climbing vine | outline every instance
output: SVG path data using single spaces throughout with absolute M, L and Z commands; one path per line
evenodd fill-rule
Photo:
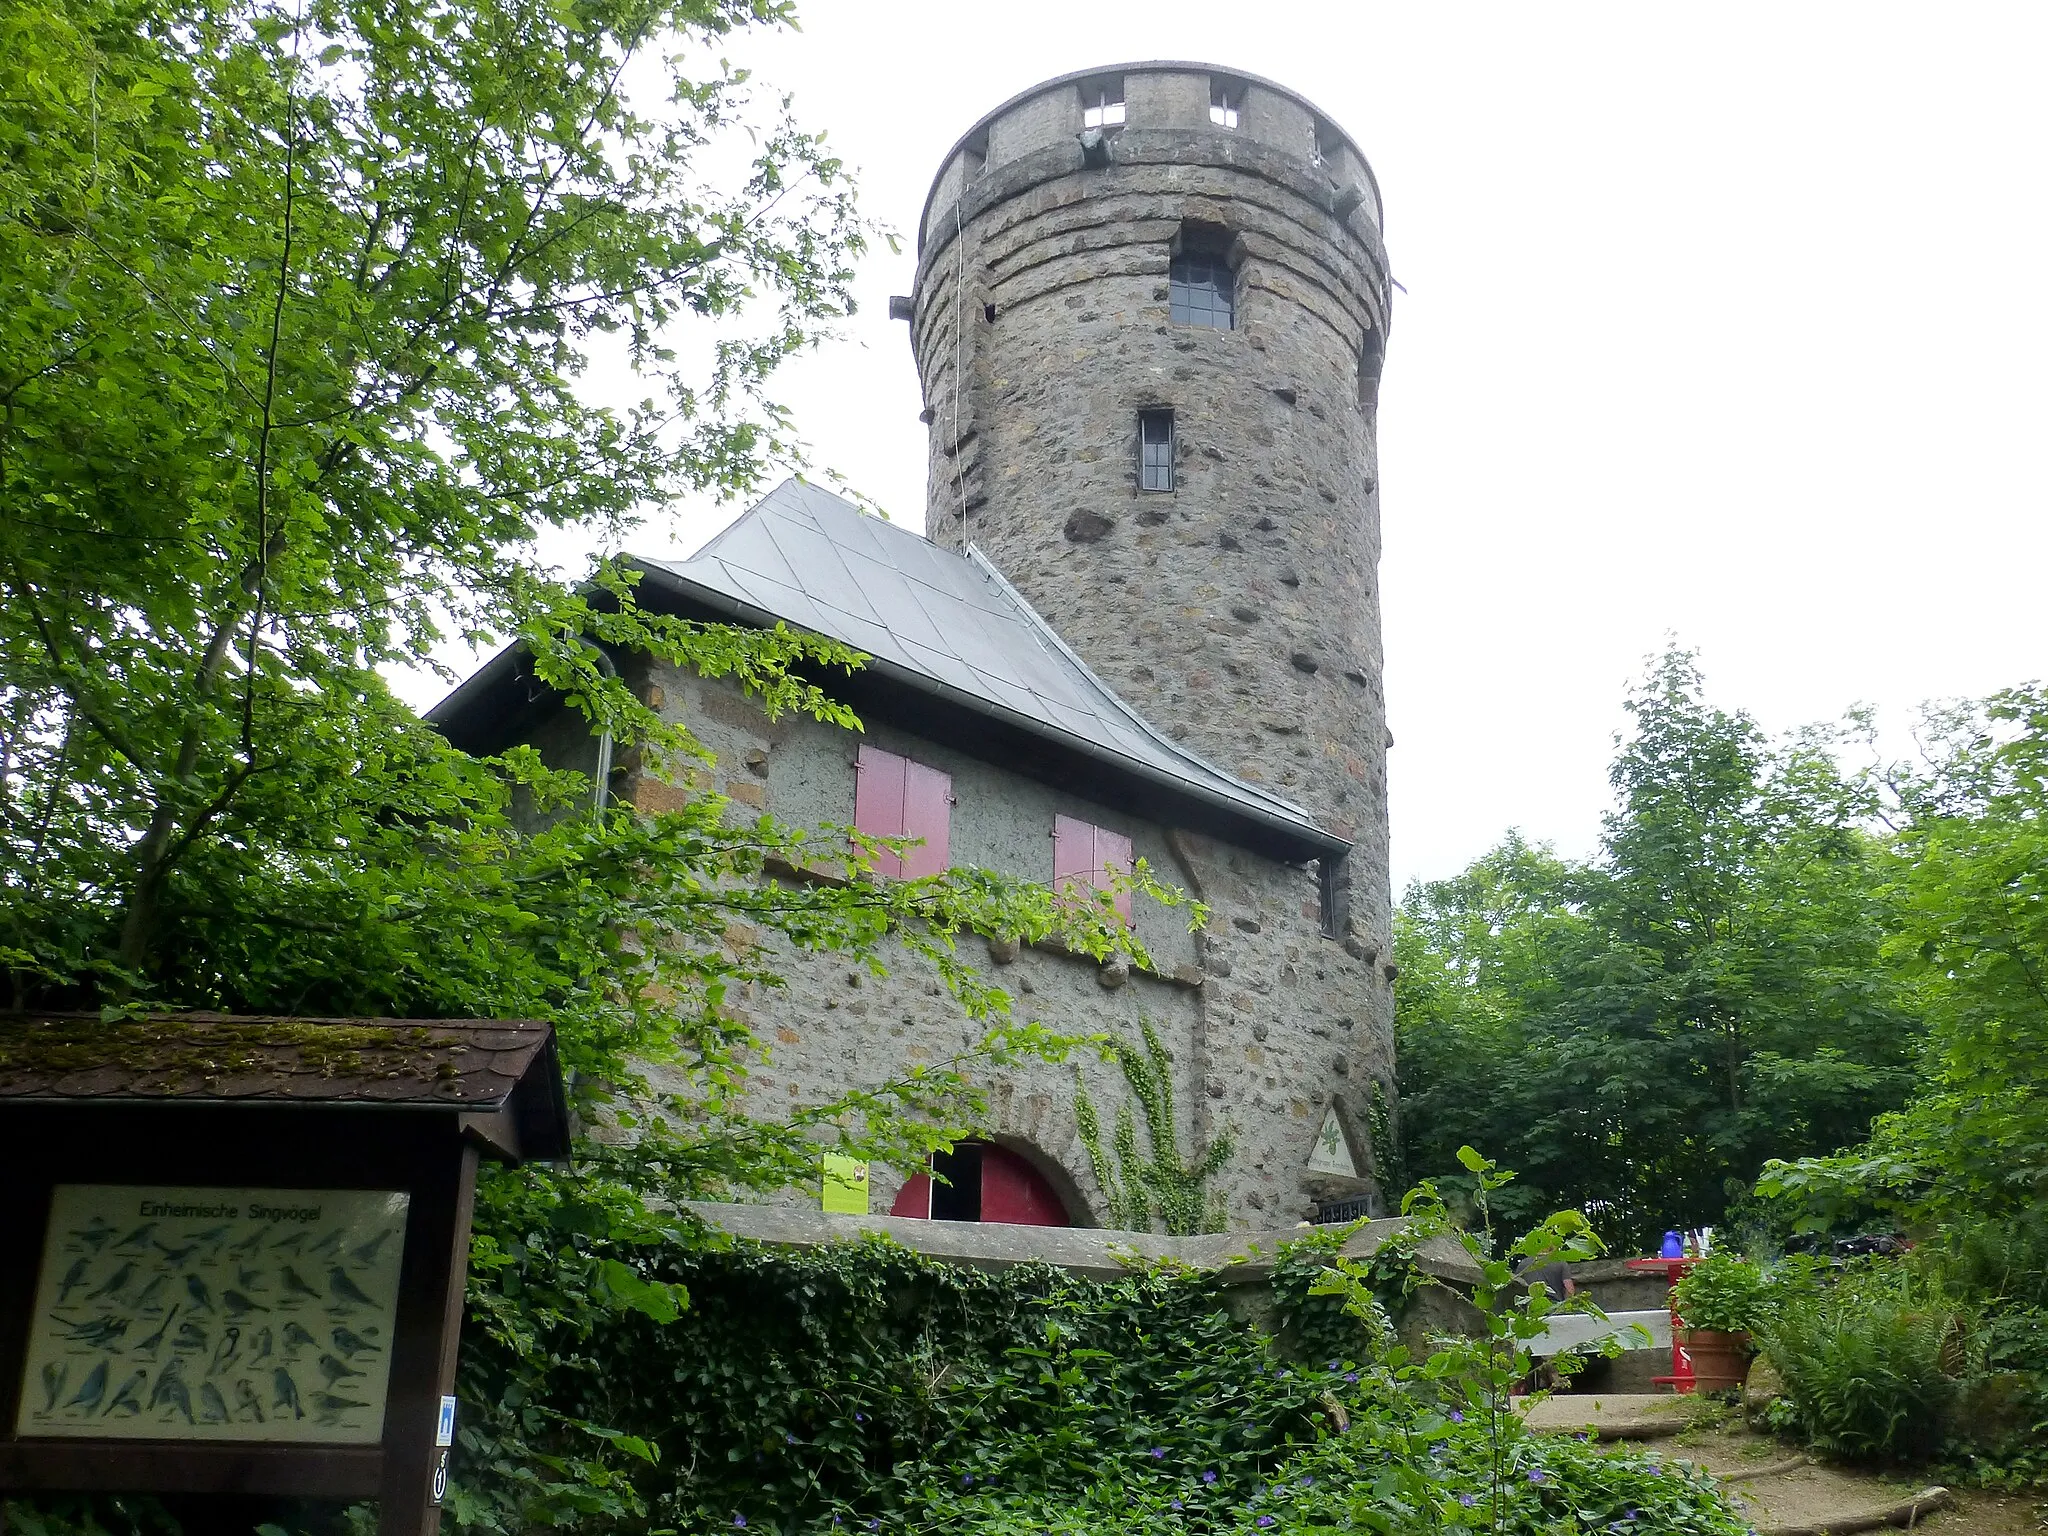
M 1122 1040 L 1110 1044 L 1130 1092 L 1118 1109 L 1113 1138 L 1114 1162 L 1104 1147 L 1098 1110 L 1084 1089 L 1077 1090 L 1077 1115 L 1080 1133 L 1093 1176 L 1108 1205 L 1112 1225 L 1121 1230 L 1148 1231 L 1155 1215 L 1169 1235 L 1187 1235 L 1223 1229 L 1221 1205 L 1208 1197 L 1208 1182 L 1228 1161 L 1235 1140 L 1227 1128 L 1191 1159 L 1180 1156 L 1174 1103 L 1172 1061 L 1149 1018 L 1140 1020 L 1144 1052 Z M 1143 1114 L 1148 1152 L 1140 1153 L 1134 1100 Z

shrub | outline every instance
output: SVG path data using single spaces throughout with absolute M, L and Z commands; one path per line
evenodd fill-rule
M 1765 1324 L 1774 1308 L 1775 1299 L 1769 1274 L 1760 1266 L 1739 1258 L 1710 1255 L 1688 1270 L 1675 1287 L 1672 1302 L 1678 1313 L 1690 1328 L 1728 1332 L 1754 1332 Z
M 1943 1344 L 1955 1321 L 1951 1312 L 1914 1295 L 1895 1268 L 1851 1273 L 1832 1288 L 1797 1297 L 1779 1308 L 1761 1333 L 1762 1349 L 1781 1376 L 1815 1447 L 1851 1460 L 1895 1460 L 1930 1454 L 1938 1447 L 1955 1385 L 1942 1370 Z
M 477 1536 L 568 1523 L 587 1533 L 656 1529 L 840 1536 L 869 1530 L 975 1536 L 1149 1536 L 1160 1531 L 1277 1536 L 1339 1527 L 1402 1536 L 1449 1530 L 1592 1532 L 1635 1512 L 1662 1536 L 1737 1536 L 1742 1527 L 1711 1492 L 1641 1457 L 1604 1461 L 1581 1448 L 1526 1436 L 1515 1411 L 1481 1412 L 1517 1373 L 1505 1358 L 1480 1389 L 1467 1379 L 1472 1340 L 1412 1363 L 1391 1340 L 1375 1288 L 1396 1300 L 1421 1279 L 1406 1244 L 1366 1263 L 1340 1259 L 1341 1234 L 1312 1234 L 1282 1253 L 1274 1281 L 1277 1336 L 1232 1313 L 1232 1292 L 1213 1275 L 1157 1268 L 1102 1282 L 1030 1265 L 996 1273 L 948 1267 L 880 1240 L 796 1252 L 684 1238 L 639 1247 L 536 1224 L 528 1240 L 493 1252 L 494 1281 L 471 1297 L 525 1296 L 515 1321 L 548 1320 L 536 1333 L 487 1308 L 466 1333 L 461 1379 L 464 1407 L 448 1526 Z M 588 1273 L 616 1286 L 628 1265 L 640 1284 L 687 1290 L 687 1307 L 596 1320 L 578 1301 Z M 615 1426 L 633 1451 L 595 1483 L 586 1465 L 592 1425 Z M 1342 1276 L 1342 1301 L 1315 1278 Z

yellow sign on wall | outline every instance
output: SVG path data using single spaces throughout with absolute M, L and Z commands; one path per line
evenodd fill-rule
M 869 1168 L 867 1163 L 840 1154 L 828 1153 L 824 1158 L 822 1189 L 822 1209 L 827 1212 L 866 1215 L 869 1210 Z

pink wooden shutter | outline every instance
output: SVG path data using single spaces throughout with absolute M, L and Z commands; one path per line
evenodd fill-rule
M 905 790 L 909 760 L 862 743 L 859 748 L 856 770 L 855 828 L 861 833 L 875 837 L 895 837 L 903 835 Z M 877 855 L 876 872 L 886 877 L 902 877 L 904 861 L 884 850 Z
M 1063 890 L 1077 883 L 1092 885 L 1095 860 L 1095 829 L 1091 824 L 1062 815 L 1056 815 L 1054 828 L 1053 883 L 1056 891 Z
M 1130 838 L 1101 829 L 1096 829 L 1096 885 L 1107 888 L 1113 878 L 1105 871 L 1112 870 L 1121 875 L 1128 875 L 1133 867 L 1133 848 Z M 1131 892 L 1127 888 L 1115 892 L 1114 907 L 1127 923 L 1131 918 Z
M 903 806 L 903 823 L 900 835 L 923 839 L 923 846 L 910 850 L 904 859 L 903 875 L 908 879 L 940 874 L 950 867 L 949 846 L 951 793 L 950 775 L 906 759 Z
M 1082 884 L 1104 891 L 1112 882 L 1111 870 L 1126 874 L 1132 869 L 1133 849 L 1130 839 L 1068 816 L 1056 816 L 1054 834 L 1054 881 L 1055 891 Z M 1129 891 L 1119 891 L 1113 900 L 1117 911 L 1128 921 L 1132 912 Z

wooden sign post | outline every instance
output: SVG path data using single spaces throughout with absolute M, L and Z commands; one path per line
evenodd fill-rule
M 478 1158 L 566 1158 L 569 1121 L 550 1028 L 526 1021 L 319 1020 L 182 1015 L 105 1021 L 87 1016 L 0 1017 L 0 1365 L 0 1491 L 377 1499 L 383 1536 L 433 1536 L 445 1490 L 466 1261 Z

